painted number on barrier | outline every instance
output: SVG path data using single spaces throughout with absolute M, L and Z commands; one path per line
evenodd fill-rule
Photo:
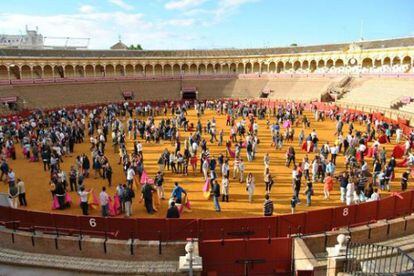
M 96 219 L 92 218 L 89 220 L 90 227 L 91 226 L 93 228 L 97 226 Z
M 349 209 L 348 208 L 344 208 L 343 211 L 343 215 L 344 217 L 348 216 L 349 213 Z

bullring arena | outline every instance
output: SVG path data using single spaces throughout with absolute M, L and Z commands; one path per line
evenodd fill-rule
M 3 158 L 16 177 L 24 182 L 27 206 L 13 206 L 17 200 L 10 200 L 12 207 L 1 207 L 0 262 L 33 269 L 39 273 L 52 273 L 58 268 L 66 273 L 179 275 L 187 272 L 184 256 L 186 241 L 196 248 L 191 253 L 201 257 L 191 262 L 201 275 L 317 275 L 355 272 L 369 261 L 380 272 L 412 271 L 411 243 L 399 240 L 414 233 L 412 177 L 405 175 L 414 161 L 410 152 L 413 143 L 414 107 L 414 38 L 358 42 L 359 43 L 261 49 L 164 51 L 42 50 L 0 49 L 0 81 Z M 165 199 L 160 199 L 155 188 L 152 194 L 151 215 L 140 200 L 142 186 L 156 186 L 156 176 L 161 167 L 159 161 L 165 149 L 171 153 L 176 151 L 178 140 L 180 145 L 179 154 L 189 147 L 188 164 L 195 155 L 197 162 L 196 171 L 189 164 L 187 174 L 163 168 Z M 84 141 L 74 143 L 74 152 L 66 152 L 66 145 L 59 146 L 61 138 L 45 138 L 38 130 L 72 124 L 74 120 L 84 129 Z M 71 190 L 68 184 L 72 165 L 77 170 L 76 178 L 85 172 L 75 159 L 83 154 L 90 158 L 90 172 L 83 179 L 83 187 L 97 198 L 88 200 L 88 216 L 81 213 L 79 192 Z M 131 216 L 121 211 L 121 203 L 114 206 L 117 185 L 130 184 L 134 192 Z M 44 170 L 42 153 L 45 146 L 60 147 L 61 157 L 56 174 Z M 340 176 L 347 170 L 351 154 L 344 150 L 348 134 L 355 139 L 355 168 L 351 169 L 341 197 Z M 177 201 L 180 218 L 166 218 L 176 181 L 186 192 L 183 202 Z M 177 123 L 177 131 L 167 137 L 153 138 L 162 121 L 184 117 L 187 125 Z M 99 175 L 106 170 L 99 166 L 99 174 L 95 175 L 93 159 L 103 155 L 112 169 L 112 186 Z M 327 141 L 329 145 L 326 158 L 322 158 L 323 179 L 314 179 L 313 161 Z M 228 202 L 223 201 L 221 153 L 229 164 Z M 150 122 L 154 118 L 152 130 L 128 134 L 128 121 Z M 332 166 L 329 162 L 338 145 L 343 148 L 337 155 L 330 195 L 326 198 L 327 178 Z M 111 199 L 109 215 L 103 218 L 99 198 L 103 185 Z M 368 252 L 358 255 L 356 250 L 366 243 L 377 243 L 377 258 L 366 258 Z M 106 150 L 91 145 L 91 137 L 99 141 L 104 119 L 108 119 L 108 135 L 103 141 Z M 265 154 L 273 181 L 271 192 L 265 192 Z M 293 165 L 286 167 L 286 155 L 290 146 L 294 149 L 297 168 L 293 173 Z M 234 163 L 244 162 L 244 180 L 238 181 L 239 173 L 233 177 Z M 274 205 L 271 216 L 264 216 L 264 201 L 267 193 Z M 215 179 L 220 186 L 219 212 L 213 203 Z M 255 186 L 250 203 L 246 176 L 253 174 Z M 51 208 L 59 201 L 50 194 L 71 200 L 64 208 Z M 285 139 L 277 147 L 273 141 L 293 130 L 293 140 Z M 222 130 L 222 143 L 210 140 L 212 132 L 206 129 L 212 122 L 218 141 Z M 233 127 L 241 146 L 239 157 L 231 136 Z M 6 178 L 0 189 L 7 196 L 10 192 L 10 178 Z M 56 187 L 61 185 L 60 170 L 66 173 L 67 183 L 59 193 Z M 123 144 L 130 162 L 120 162 L 120 149 Z M 302 176 L 296 196 L 293 178 L 300 171 Z M 380 163 L 377 179 L 373 180 L 375 155 Z M 312 181 L 311 204 L 307 204 L 307 184 Z M 252 161 L 247 155 L 249 140 L 254 144 Z M 337 238 L 340 233 L 352 239 L 346 245 Z M 406 247 L 405 254 L 387 247 L 392 245 Z M 343 255 L 331 255 L 338 241 Z M 99 121 L 91 134 L 89 127 L 93 118 Z M 7 129 L 24 129 L 28 132 L 11 134 Z M 134 142 L 139 142 L 143 149 L 134 153 Z M 389 169 L 389 189 L 379 181 L 387 178 Z M 199 169 L 204 165 L 199 159 L 206 159 L 206 175 Z M 135 177 L 128 182 L 129 169 L 134 171 Z M 343 122 L 342 133 L 339 139 L 338 122 Z M 117 135 L 125 134 L 125 141 L 112 138 Z M 309 182 L 306 178 L 306 166 L 310 166 Z M 315 134 L 318 138 L 317 149 L 313 150 Z M 217 160 L 218 166 L 210 168 L 211 160 Z M 201 130 L 199 140 L 190 138 Z M 55 265 L 48 260 L 51 254 L 56 260 Z M 16 154 L 15 160 L 9 150 L 13 147 Z M 383 148 L 386 160 L 380 161 Z M 364 137 L 368 123 L 371 131 Z M 245 134 L 238 135 L 241 124 Z M 306 147 L 309 134 L 313 140 Z M 65 132 L 56 128 L 50 132 Z M 301 130 L 305 136 L 299 142 Z M 206 150 L 200 145 L 206 140 Z M 394 155 L 395 165 L 389 165 Z M 403 188 L 404 176 L 408 186 Z M 117 120 L 122 127 L 114 127 Z M 346 184 L 353 181 L 352 189 Z M 196 150 L 190 140 L 195 140 Z M 226 124 L 233 117 L 234 123 Z

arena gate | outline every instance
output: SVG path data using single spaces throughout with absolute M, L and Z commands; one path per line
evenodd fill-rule
M 196 87 L 183 87 L 181 90 L 181 96 L 183 100 L 196 100 L 198 97 L 198 91 Z

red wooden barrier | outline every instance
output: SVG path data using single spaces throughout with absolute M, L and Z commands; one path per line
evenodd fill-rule
M 69 215 L 53 214 L 53 220 L 56 228 L 58 228 L 70 231 L 79 231 L 80 229 L 78 217 L 76 216 Z
M 297 214 L 284 215 L 278 216 L 278 237 L 286 237 L 287 235 L 299 233 L 304 233 L 305 229 L 306 217 L 306 213 L 295 213 Z
M 310 233 L 314 233 L 328 231 L 332 229 L 333 211 L 332 207 L 328 209 L 324 209 L 311 211 L 306 213 L 306 218 L 305 229 L 304 233 L 308 234 Z
M 31 212 L 31 218 L 30 218 L 32 225 L 37 227 L 47 229 L 51 229 L 55 227 L 54 223 L 53 216 L 51 213 L 37 212 Z
M 11 208 L 5 207 L 0 206 L 0 223 L 3 224 L 6 222 L 11 220 L 10 213 Z
M 16 226 L 28 228 L 31 227 L 30 217 L 32 212 L 24 210 L 19 209 L 15 209 L 11 208 L 9 212 L 10 216 L 11 217 L 13 221 L 19 221 L 19 222 Z
M 341 227 L 353 224 L 355 223 L 355 219 L 357 206 L 355 205 L 351 205 L 349 206 L 345 206 L 333 208 L 333 213 L 332 228 Z
M 355 223 L 360 223 L 372 221 L 377 219 L 379 201 L 370 201 L 372 202 L 368 202 L 357 205 L 357 211 Z
M 277 223 L 278 217 L 259 217 L 251 218 L 229 219 L 199 219 L 199 229 L 201 230 L 200 237 L 202 239 L 211 239 L 232 238 L 236 238 L 241 236 L 243 232 L 248 233 L 250 238 L 259 237 L 268 237 L 270 232 L 271 237 L 276 237 Z
M 167 226 L 168 232 L 168 240 L 185 240 L 188 238 L 197 238 L 198 236 L 198 220 L 194 219 L 166 219 Z
M 102 232 L 103 236 L 104 232 L 108 232 L 107 219 L 107 218 L 100 217 L 80 216 L 79 218 L 78 216 L 80 230 L 81 229 L 85 232 Z
M 394 209 L 395 205 L 395 200 L 396 200 L 394 196 L 390 196 L 382 199 L 378 203 L 378 211 L 377 220 L 385 219 L 389 219 L 393 217 L 394 217 L 395 211 Z
M 397 196 L 395 196 L 395 203 L 394 210 L 395 210 L 394 214 L 396 217 L 399 216 L 403 216 L 412 213 L 413 207 L 412 209 L 413 199 L 413 193 L 414 191 L 407 191 L 400 194 L 401 198 Z
M 168 240 L 169 236 L 168 228 L 167 226 L 166 219 L 150 218 L 138 218 L 137 220 L 136 218 L 137 224 L 137 238 L 141 239 L 142 240 L 160 240 L 158 239 L 164 240 L 162 241 Z
M 128 218 L 111 218 L 107 220 L 108 232 L 109 232 L 113 233 L 118 232 L 118 234 L 115 238 L 125 240 L 131 238 L 138 239 L 137 221 L 136 219 Z

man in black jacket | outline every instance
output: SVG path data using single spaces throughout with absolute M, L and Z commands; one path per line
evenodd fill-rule
M 179 218 L 180 216 L 179 210 L 178 209 L 176 205 L 175 207 L 175 203 L 176 202 L 172 201 L 170 207 L 167 211 L 167 218 Z
M 220 191 L 220 186 L 217 181 L 214 181 L 211 192 L 213 196 L 213 200 L 216 212 L 220 212 L 221 210 L 219 203 Z

